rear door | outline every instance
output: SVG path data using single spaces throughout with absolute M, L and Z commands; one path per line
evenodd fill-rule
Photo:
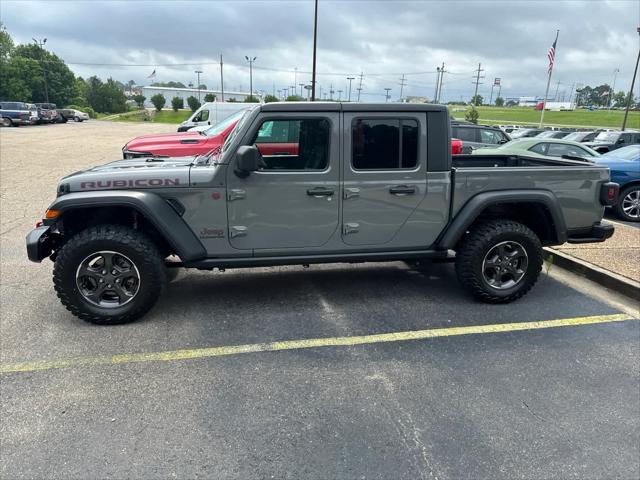
M 347 245 L 376 246 L 410 246 L 411 240 L 403 238 L 402 228 L 424 197 L 426 192 L 426 172 L 425 157 L 426 143 L 420 140 L 426 138 L 426 116 L 417 112 L 390 113 L 346 112 L 344 118 L 343 209 L 342 239 Z

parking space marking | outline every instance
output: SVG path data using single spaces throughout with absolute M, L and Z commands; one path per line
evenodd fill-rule
M 267 352 L 337 346 L 350 346 L 466 335 L 499 333 L 608 323 L 638 320 L 638 318 L 625 314 L 603 315 L 539 321 L 440 328 L 345 337 L 333 337 L 279 341 L 275 342 L 166 351 L 141 353 L 130 353 L 105 356 L 79 357 L 45 361 L 40 361 L 0 364 L 0 374 L 21 373 L 86 366 L 114 365 L 127 363 L 172 361 L 234 355 L 249 353 Z

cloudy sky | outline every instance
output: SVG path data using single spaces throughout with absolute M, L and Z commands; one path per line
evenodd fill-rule
M 400 77 L 405 73 L 406 85 L 402 94 L 434 98 L 436 66 L 445 63 L 443 94 L 445 100 L 469 99 L 473 92 L 472 75 L 480 62 L 485 77 L 478 93 L 489 96 L 494 77 L 502 78 L 502 97 L 543 95 L 546 82 L 547 51 L 560 28 L 551 94 L 568 95 L 574 83 L 595 85 L 612 82 L 617 68 L 616 90 L 629 89 L 639 45 L 640 5 L 637 1 L 615 0 L 559 1 L 437 1 L 339 1 L 319 0 L 318 27 L 318 82 L 324 94 L 333 86 L 334 98 L 347 96 L 348 76 L 356 77 L 363 71 L 362 101 L 384 101 L 384 88 L 391 88 L 391 98 L 400 97 Z M 93 75 L 146 85 L 148 76 L 155 68 L 158 81 L 196 82 L 195 70 L 202 70 L 201 82 L 214 89 L 220 86 L 219 54 L 224 56 L 225 90 L 249 90 L 249 71 L 245 56 L 257 57 L 253 75 L 254 89 L 270 93 L 295 84 L 310 82 L 314 1 L 271 1 L 45 1 L 3 0 L 0 18 L 17 43 L 30 42 L 32 37 L 48 39 L 46 46 L 65 60 L 74 72 L 85 77 Z M 357 79 L 353 81 L 352 95 L 356 95 Z

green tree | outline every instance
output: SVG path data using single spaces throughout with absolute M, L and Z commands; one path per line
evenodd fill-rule
M 195 96 L 189 96 L 187 99 L 187 103 L 190 109 L 195 112 L 201 105 L 201 104 Z
M 504 99 L 501 97 L 497 97 L 495 100 L 495 105 L 499 107 L 505 106 L 504 105 Z
M 259 103 L 259 99 L 256 97 L 252 95 L 248 95 L 244 100 L 245 103 Z
M 619 106 L 623 106 L 626 104 L 626 100 L 627 96 L 624 91 L 619 91 L 613 95 L 612 101 L 612 105 Z
M 184 101 L 182 97 L 174 96 L 171 101 L 173 111 L 177 112 L 180 109 L 184 108 Z
M 0 21 L 0 62 L 4 60 L 8 60 L 14 48 L 14 43 L 11 37 L 2 23 Z
M 294 95 L 289 95 L 286 99 L 286 101 L 303 101 L 304 99 L 298 95 Z
M 232 103 L 236 103 L 238 102 L 236 98 L 234 97 L 230 97 L 232 98 L 227 99 L 227 102 Z
M 150 100 L 158 112 L 162 110 L 166 103 L 166 101 L 165 97 L 161 94 L 156 94 L 152 96 Z
M 4 60 L 0 60 L 0 99 L 6 100 L 39 101 L 34 99 L 33 92 L 39 90 L 44 80 L 42 68 L 36 60 L 22 57 L 17 56 Z
M 146 97 L 141 94 L 137 94 L 133 96 L 133 100 L 135 101 L 139 108 L 143 108 L 144 107 L 144 103 L 146 99 Z
M 209 93 L 205 95 L 204 100 L 206 102 L 214 102 L 216 99 L 216 95 L 211 93 Z
M 478 110 L 476 109 L 474 105 L 472 105 L 470 109 L 465 112 L 465 120 L 471 122 L 475 124 L 477 124 L 479 116 Z
M 267 94 L 264 98 L 265 103 L 268 103 L 275 102 L 279 101 L 277 97 L 273 95 L 269 94 Z
M 207 85 L 205 84 L 200 84 L 199 89 L 202 90 L 207 90 Z
M 11 57 L 21 57 L 34 60 L 40 64 L 41 70 L 46 77 L 49 101 L 58 105 L 67 105 L 75 96 L 75 77 L 64 61 L 54 54 L 35 44 L 26 44 L 16 46 L 12 52 Z M 32 91 L 30 100 L 34 102 L 42 102 L 46 101 L 44 75 L 41 84 Z M 28 82 L 33 85 L 36 82 Z
M 483 97 L 479 94 L 475 95 L 471 98 L 471 104 L 477 106 L 482 105 L 483 103 Z
M 179 82 L 169 81 L 171 82 L 155 82 L 150 85 L 153 86 L 164 87 L 175 88 L 186 88 L 186 87 L 183 83 Z

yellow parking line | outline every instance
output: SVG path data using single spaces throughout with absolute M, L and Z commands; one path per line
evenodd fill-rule
M 142 353 L 131 353 L 106 356 L 81 357 L 44 361 L 0 364 L 0 374 L 37 371 L 85 366 L 110 365 L 141 362 L 155 362 L 214 357 L 250 353 L 336 346 L 351 346 L 378 343 L 403 341 L 463 335 L 499 333 L 519 331 L 618 322 L 638 319 L 626 314 L 605 315 L 527 322 L 442 328 L 345 337 L 335 337 L 293 340 L 241 345 Z

